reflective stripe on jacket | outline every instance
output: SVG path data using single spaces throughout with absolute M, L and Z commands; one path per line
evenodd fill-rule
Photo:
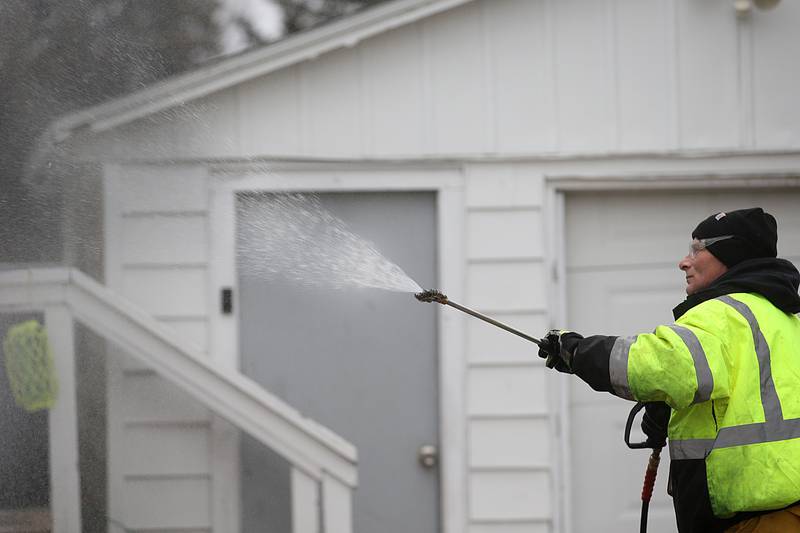
M 755 294 L 736 293 L 706 301 L 689 310 L 672 325 L 659 327 L 651 334 L 616 339 L 609 358 L 609 377 L 614 393 L 624 398 L 642 401 L 665 401 L 674 409 L 669 426 L 670 455 L 673 460 L 704 459 L 711 505 L 715 516 L 724 517 L 738 512 L 780 509 L 800 500 L 800 317 L 779 310 L 763 297 Z

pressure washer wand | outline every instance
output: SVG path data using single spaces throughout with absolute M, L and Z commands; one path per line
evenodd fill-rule
M 466 307 L 449 300 L 447 296 L 440 292 L 435 290 L 426 290 L 415 294 L 416 299 L 422 302 L 430 303 L 434 302 L 453 307 L 463 312 L 493 325 L 523 338 L 540 346 L 542 345 L 542 341 L 500 322 Z

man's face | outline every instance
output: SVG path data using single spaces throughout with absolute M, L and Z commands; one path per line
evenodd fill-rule
M 678 264 L 679 268 L 685 273 L 687 284 L 686 291 L 687 295 L 691 295 L 707 287 L 720 276 L 729 269 L 711 253 L 706 249 L 699 249 L 693 243 L 692 250 Z

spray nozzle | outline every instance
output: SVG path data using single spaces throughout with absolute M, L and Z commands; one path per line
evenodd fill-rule
M 414 294 L 416 299 L 422 302 L 431 303 L 436 302 L 444 305 L 448 303 L 448 299 L 446 295 L 445 295 L 439 291 L 433 289 L 429 289 L 419 293 Z

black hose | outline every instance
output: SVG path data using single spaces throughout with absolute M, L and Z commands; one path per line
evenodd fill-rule
M 642 501 L 641 513 L 640 522 L 640 533 L 646 533 L 647 529 L 648 514 L 649 506 L 649 501 Z

